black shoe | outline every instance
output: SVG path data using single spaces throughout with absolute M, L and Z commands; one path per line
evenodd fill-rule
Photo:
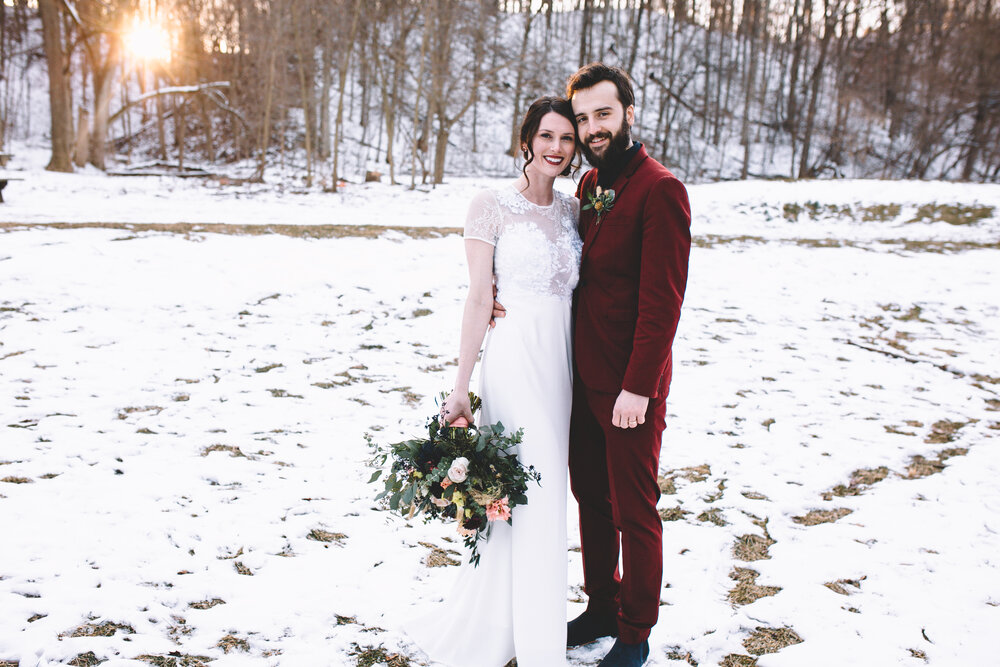
M 591 643 L 603 637 L 618 637 L 617 619 L 613 616 L 607 617 L 601 617 L 587 610 L 575 619 L 569 622 L 567 628 L 567 647 L 571 648 Z
M 638 644 L 629 644 L 624 642 L 619 639 L 615 643 L 612 648 L 602 661 L 599 663 L 598 667 L 641 667 L 645 662 L 649 655 L 649 648 L 648 639 Z

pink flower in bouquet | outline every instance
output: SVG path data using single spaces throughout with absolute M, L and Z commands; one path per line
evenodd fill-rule
M 440 483 L 442 489 L 445 489 L 449 487 L 453 483 L 449 478 L 445 477 Z
M 462 538 L 470 537 L 476 534 L 476 530 L 472 529 L 468 529 L 463 526 L 460 521 L 457 526 L 457 531 Z
M 469 460 L 464 457 L 458 457 L 453 461 L 448 473 L 448 477 L 452 482 L 461 483 L 466 480 L 468 473 Z
M 491 502 L 486 509 L 486 514 L 489 521 L 501 520 L 506 521 L 510 519 L 511 513 L 508 502 L 508 497 L 505 496 L 504 498 Z

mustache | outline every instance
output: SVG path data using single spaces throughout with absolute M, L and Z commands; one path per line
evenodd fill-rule
M 584 143 L 587 144 L 591 143 L 594 139 L 606 139 L 610 141 L 612 138 L 612 134 L 607 131 L 589 135 L 585 138 Z

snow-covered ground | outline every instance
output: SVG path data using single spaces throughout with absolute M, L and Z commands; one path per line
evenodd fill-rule
M 33 169 L 6 191 L 0 222 L 33 224 L 0 230 L 0 656 L 25 667 L 68 663 L 118 665 L 369 665 L 379 654 L 392 665 L 427 663 L 397 628 L 414 607 L 444 594 L 457 568 L 425 566 L 432 549 L 461 550 L 449 527 L 408 522 L 375 506 L 364 433 L 386 443 L 417 434 L 437 392 L 450 386 L 466 275 L 459 236 L 417 239 L 395 230 L 374 238 L 331 238 L 46 227 L 49 222 L 331 224 L 460 227 L 471 191 L 494 182 L 471 178 L 416 192 L 386 185 L 349 185 L 342 196 L 93 174 L 61 176 Z M 1000 611 L 1000 309 L 999 300 L 1000 185 L 843 181 L 802 183 L 744 182 L 691 187 L 695 241 L 662 457 L 665 527 L 663 607 L 652 637 L 651 665 L 715 665 L 759 650 L 769 632 L 788 647 L 759 657 L 761 667 L 844 665 L 986 665 L 995 661 Z M 967 224 L 913 220 L 929 204 L 995 207 Z M 570 550 L 570 615 L 580 612 L 580 553 Z M 609 643 L 570 652 L 574 665 L 595 665 Z

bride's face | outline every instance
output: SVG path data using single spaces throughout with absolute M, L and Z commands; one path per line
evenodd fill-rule
M 572 123 L 565 117 L 555 112 L 551 112 L 542 117 L 537 131 L 531 141 L 530 151 L 529 155 L 534 156 L 524 169 L 529 175 L 533 173 L 553 178 L 559 176 L 570 165 L 575 153 L 576 143 L 575 132 Z

